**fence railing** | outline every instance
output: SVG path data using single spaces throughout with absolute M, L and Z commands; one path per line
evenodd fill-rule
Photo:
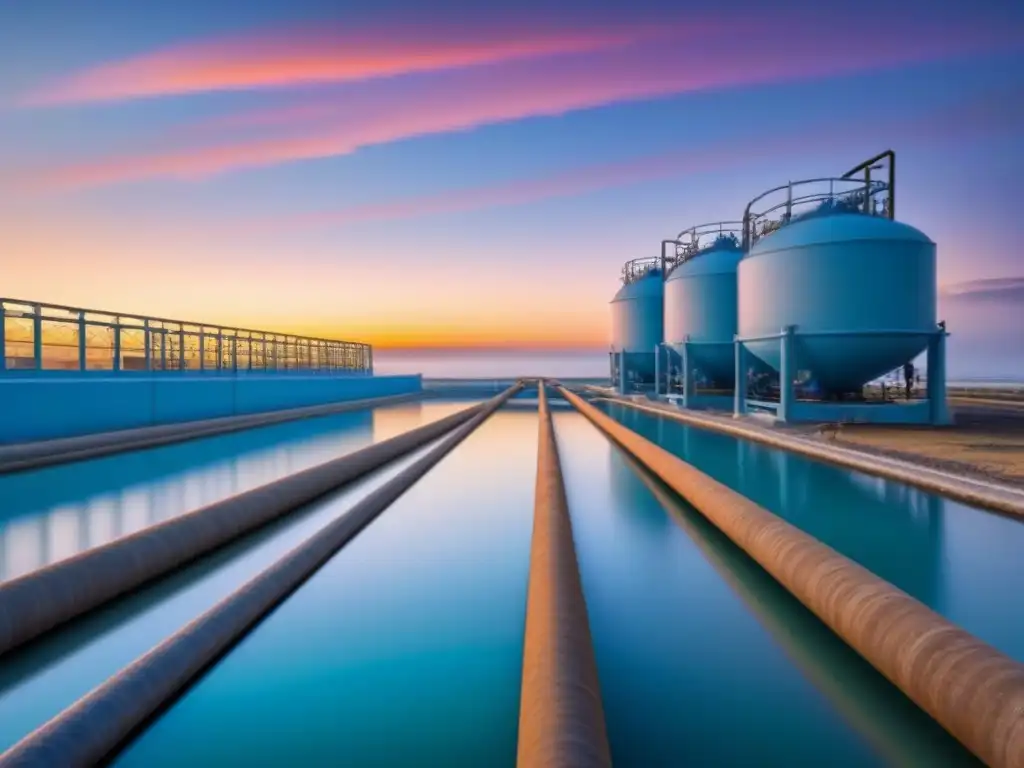
M 891 188 L 887 182 L 844 178 L 820 178 L 792 182 L 765 192 L 747 205 L 743 222 L 743 250 L 747 250 L 759 240 L 793 221 L 817 215 L 845 212 L 892 218 Z M 768 206 L 756 211 L 753 206 L 761 204 Z
M 300 336 L 41 303 L 0 297 L 0 371 L 56 370 L 75 371 L 181 371 L 268 372 L 288 371 L 373 373 L 372 347 L 361 343 Z
M 662 266 L 662 260 L 658 257 L 643 257 L 626 262 L 623 267 L 621 275 L 623 284 L 628 285 L 638 281 L 646 276 L 653 271 L 660 270 Z
M 678 234 L 675 241 L 669 241 L 675 243 L 675 256 L 666 260 L 666 270 L 683 263 L 715 247 L 726 246 L 734 247 L 738 250 L 741 246 L 740 242 L 743 231 L 743 221 L 722 221 L 699 225 L 684 230 Z

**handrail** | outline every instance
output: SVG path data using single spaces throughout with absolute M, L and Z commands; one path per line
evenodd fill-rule
M 842 177 L 824 177 L 795 181 L 771 189 L 750 201 L 745 209 L 743 223 L 743 250 L 748 250 L 756 241 L 793 221 L 808 217 L 826 209 L 890 218 L 888 196 L 878 200 L 890 190 L 887 182 L 858 180 Z M 782 191 L 787 191 L 786 199 L 758 212 L 751 211 L 754 205 L 765 198 Z M 794 189 L 811 185 L 825 185 L 829 187 L 803 195 L 794 195 Z M 794 214 L 794 208 L 817 203 L 816 209 Z M 785 213 L 777 219 L 767 219 L 768 215 L 783 208 Z M 846 186 L 846 189 L 837 189 L 837 185 Z
M 720 221 L 697 225 L 681 231 L 674 240 L 663 242 L 675 244 L 675 258 L 665 259 L 665 268 L 664 275 L 666 279 L 668 271 L 698 256 L 715 248 L 723 238 L 732 239 L 739 249 L 743 230 L 743 221 Z M 714 235 L 714 239 L 710 243 L 702 239 L 709 235 Z
M 859 164 L 843 175 L 843 178 L 853 178 L 863 170 L 866 181 L 870 181 L 871 171 L 880 168 L 875 164 L 883 160 L 887 160 L 889 196 L 889 218 L 895 218 L 896 178 L 896 159 L 894 150 L 887 150 Z
M 629 285 L 645 277 L 651 272 L 663 267 L 663 259 L 659 257 L 641 257 L 629 261 L 624 264 L 622 268 L 621 277 L 623 285 Z
M 800 214 L 795 218 L 804 218 L 828 209 L 885 217 L 891 220 L 895 218 L 895 152 L 887 150 L 854 167 L 840 177 L 827 177 L 801 180 L 773 188 L 750 201 L 746 207 L 743 218 L 743 250 L 747 251 L 760 238 L 775 231 L 794 220 L 793 207 L 818 203 L 818 209 Z M 787 190 L 787 200 L 758 213 L 752 213 L 752 207 L 767 196 Z M 826 183 L 830 184 L 828 193 L 821 192 L 797 197 L 792 196 L 794 187 Z M 879 170 L 887 167 L 876 163 L 887 161 L 888 181 L 872 180 L 872 170 Z M 776 220 L 767 220 L 758 228 L 758 222 L 781 208 L 786 208 L 783 216 Z M 837 182 L 842 185 L 855 184 L 851 188 L 837 192 L 835 188 Z M 857 178 L 862 172 L 864 178 Z
M 105 310 L 68 306 L 23 299 L 0 297 L 0 319 L 10 318 L 14 323 L 4 322 L 0 332 L 0 369 L 39 370 L 50 368 L 69 370 L 319 370 L 372 371 L 372 347 L 366 343 L 236 327 Z

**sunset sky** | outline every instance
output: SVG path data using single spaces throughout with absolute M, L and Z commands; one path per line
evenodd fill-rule
M 828 3 L 761 2 L 487 3 L 386 0 L 338 2 L 161 3 L 40 0 L 0 5 L 0 294 L 10 297 L 368 341 L 390 347 L 606 348 L 610 324 L 608 306 L 624 260 L 658 253 L 658 241 L 696 223 L 739 218 L 749 199 L 790 179 L 836 175 L 885 148 L 898 152 L 898 217 L 926 232 L 939 245 L 939 280 L 947 291 L 1008 290 L 1010 313 L 1024 312 L 1019 280 L 1024 277 L 1024 5 L 1003 0 Z

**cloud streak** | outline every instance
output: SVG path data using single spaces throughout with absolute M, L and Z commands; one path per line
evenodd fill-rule
M 998 301 L 1012 303 L 1024 303 L 1024 277 L 1003 277 L 977 280 L 953 284 L 942 288 L 941 293 L 942 298 L 971 302 L 978 302 Z
M 870 47 L 841 23 L 815 24 L 813 19 L 782 20 L 747 36 L 732 28 L 728 37 L 710 31 L 692 40 L 661 46 L 632 46 L 541 62 L 514 62 L 499 67 L 468 69 L 436 75 L 423 82 L 390 81 L 359 88 L 331 99 L 304 100 L 273 109 L 236 114 L 206 127 L 215 135 L 189 136 L 187 144 L 164 150 L 117 156 L 44 170 L 39 177 L 44 187 L 87 187 L 157 178 L 196 179 L 243 169 L 350 154 L 365 147 L 527 118 L 556 116 L 581 109 L 718 88 L 830 76 L 926 60 L 1019 42 L 1018 31 L 963 25 L 954 36 L 944 25 L 915 22 L 912 36 L 896 21 L 872 37 Z
M 913 137 L 918 144 L 969 139 L 979 135 L 1015 135 L 1024 129 L 1024 89 L 998 89 L 910 120 L 881 122 L 866 114 L 866 122 L 810 125 L 795 134 L 759 137 L 757 142 L 731 141 L 684 151 L 654 155 L 623 162 L 595 165 L 542 178 L 350 207 L 338 210 L 296 215 L 261 224 L 268 230 L 298 230 L 312 227 L 348 225 L 472 211 L 494 207 L 524 204 L 552 198 L 572 196 L 611 188 L 745 166 L 760 159 L 777 156 L 783 153 L 832 148 L 838 144 L 861 141 L 877 134 L 880 141 Z M 1024 292 L 1024 278 L 974 281 L 943 289 L 949 295 L 984 293 L 987 297 L 999 292 Z
M 667 35 L 664 27 L 633 24 L 574 26 L 534 26 L 492 23 L 488 25 L 341 27 L 322 29 L 300 28 L 274 33 L 252 33 L 183 44 L 72 74 L 26 97 L 25 104 L 38 106 L 109 101 L 216 91 L 232 91 L 352 81 L 612 48 Z

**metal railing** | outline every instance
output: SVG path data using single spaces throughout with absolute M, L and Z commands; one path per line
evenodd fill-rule
M 0 319 L 3 325 L 0 335 L 0 371 L 34 370 L 97 371 L 175 371 L 272 372 L 285 371 L 373 373 L 372 347 L 367 344 L 278 333 L 56 305 L 0 297 Z
M 743 248 L 746 252 L 761 238 L 794 221 L 834 213 L 856 213 L 893 219 L 895 215 L 895 153 L 889 150 L 870 159 L 837 178 L 829 177 L 796 181 L 771 189 L 751 201 L 746 208 L 743 220 Z M 871 171 L 888 170 L 887 181 L 873 180 Z M 756 212 L 753 207 L 763 201 L 769 206 Z
M 637 281 L 645 277 L 653 271 L 657 271 L 663 267 L 663 263 L 661 257 L 645 257 L 631 260 L 625 263 L 622 269 L 621 278 L 624 285 L 628 285 Z
M 680 232 L 674 240 L 665 242 L 675 244 L 675 256 L 666 259 L 666 276 L 667 271 L 697 256 L 714 248 L 726 245 L 739 249 L 743 230 L 743 221 L 722 221 L 695 226 Z
M 836 178 L 821 178 L 792 182 L 765 192 L 749 204 L 744 219 L 744 250 L 748 249 L 763 237 L 776 231 L 788 223 L 820 215 L 843 212 L 890 217 L 888 206 L 888 186 L 886 182 Z M 780 193 L 785 193 L 785 198 L 760 211 L 752 211 L 753 206 L 766 198 L 777 198 Z

